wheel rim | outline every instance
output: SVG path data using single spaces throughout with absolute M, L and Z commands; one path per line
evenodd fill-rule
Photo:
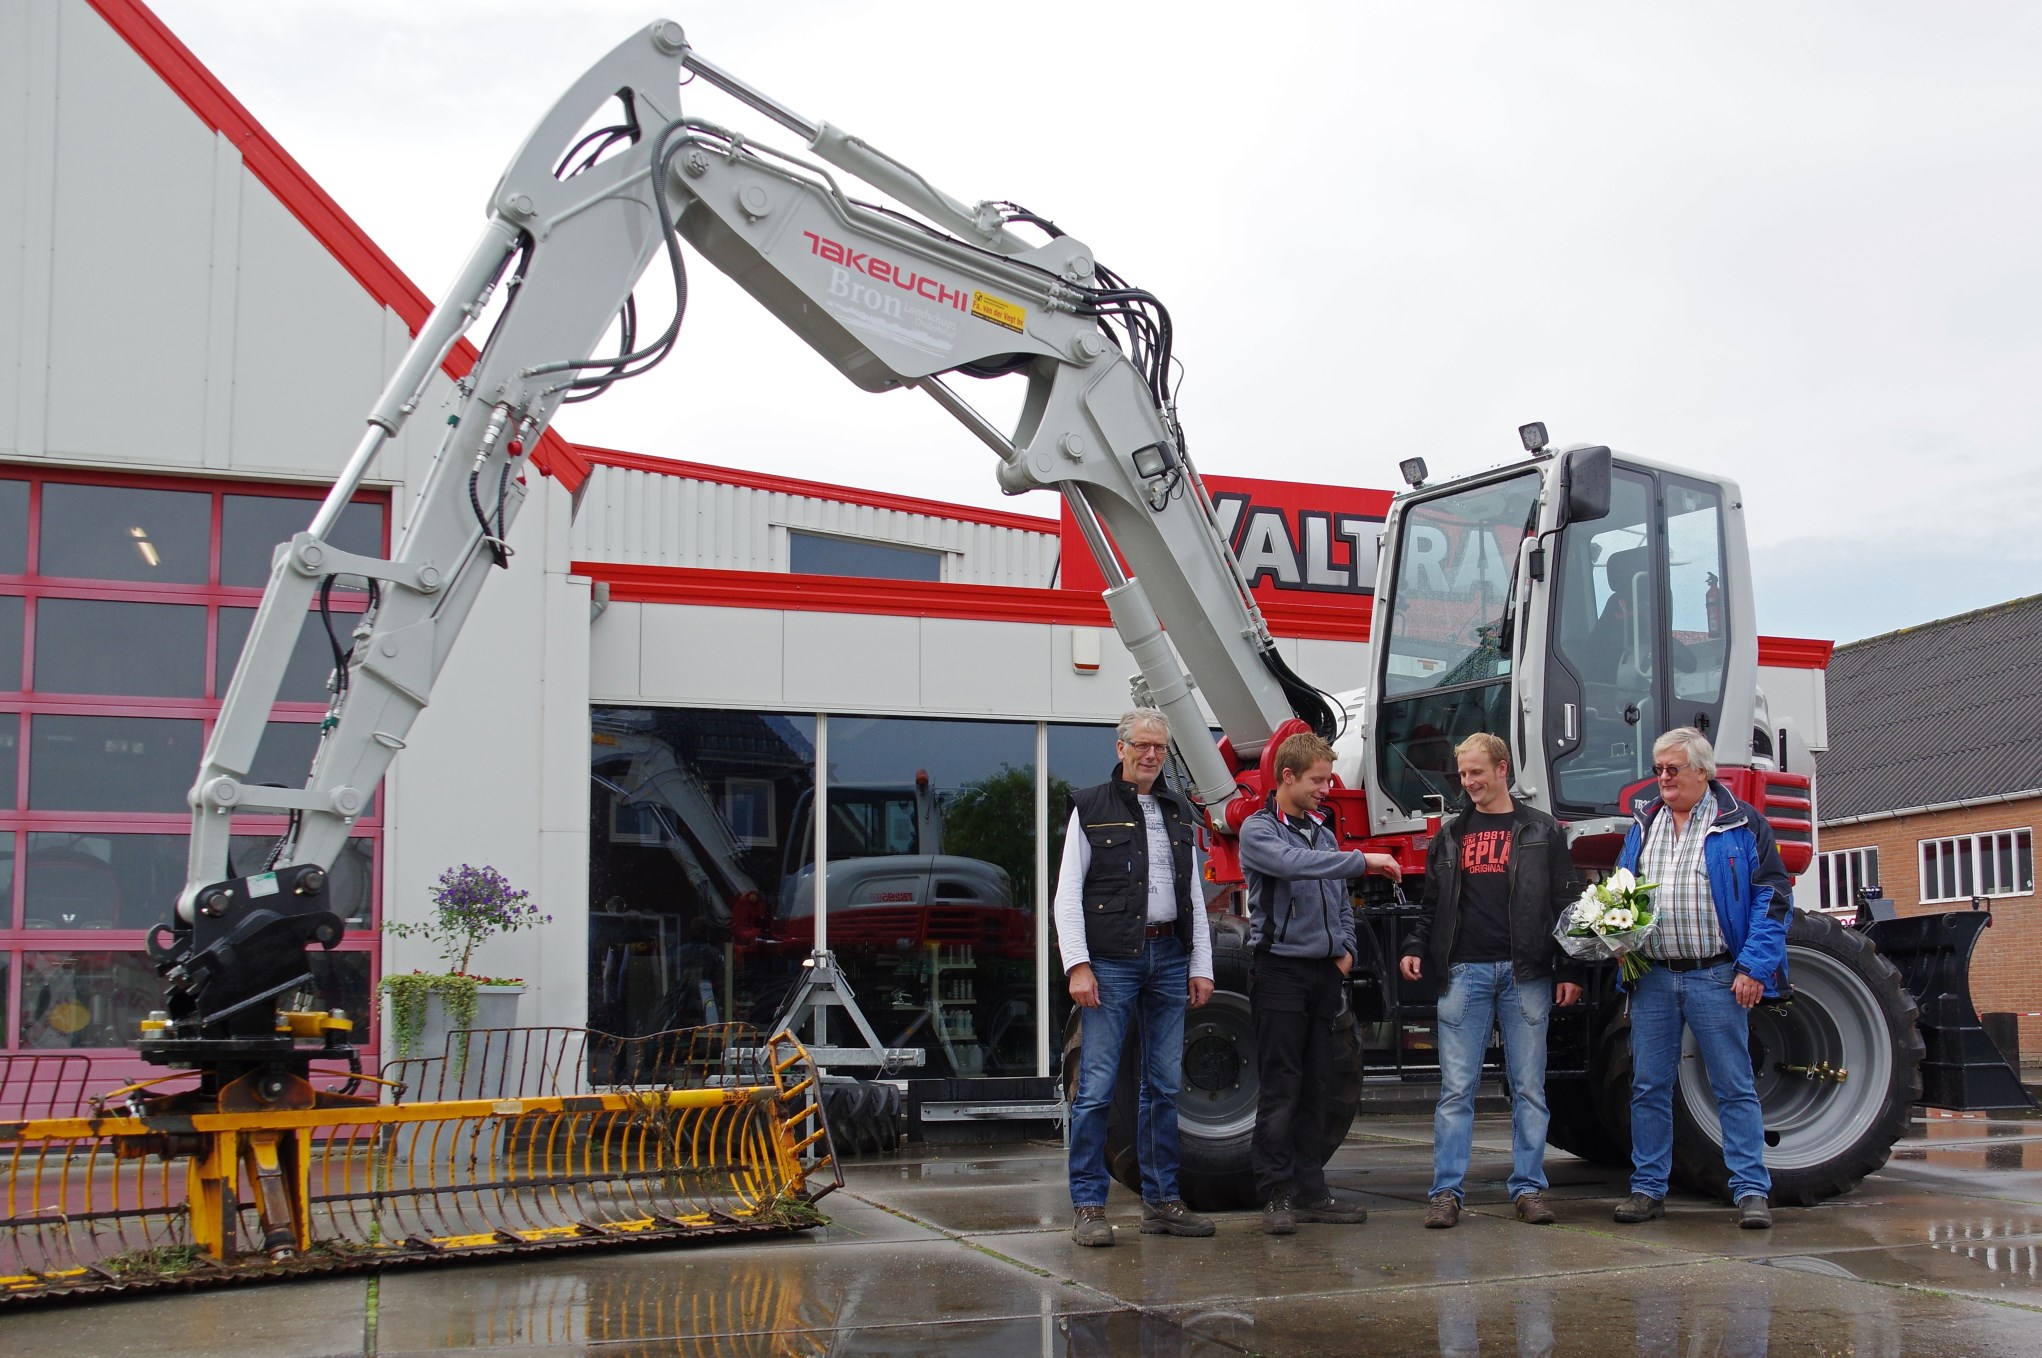
M 1822 1166 L 1850 1152 L 1876 1124 L 1887 1106 L 1885 1083 L 1894 1062 L 1891 1032 L 1877 999 L 1856 972 L 1832 954 L 1790 945 L 1787 950 L 1794 1002 L 1783 1007 L 1762 1004 L 1751 1012 L 1750 1026 L 1754 1079 L 1766 1130 L 1766 1164 L 1777 1172 Z M 1701 1131 L 1717 1146 L 1722 1145 L 1722 1128 L 1708 1079 L 1691 1034 L 1684 1038 L 1679 1087 L 1683 1103 Z M 1784 1065 L 1803 1070 L 1825 1066 L 1847 1072 L 1843 1082 L 1782 1071 Z
M 1254 1057 L 1255 1046 L 1252 1019 L 1245 999 L 1229 992 L 1215 992 L 1208 1004 L 1187 1014 L 1183 1063 L 1183 1081 L 1178 1100 L 1180 1131 L 1215 1138 L 1237 1135 L 1253 1127 L 1259 1093 Z

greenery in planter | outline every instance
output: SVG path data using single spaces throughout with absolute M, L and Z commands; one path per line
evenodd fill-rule
M 473 1027 L 479 987 L 492 984 L 519 984 L 518 979 L 476 976 L 468 971 L 475 949 L 492 936 L 550 923 L 552 919 L 493 867 L 464 865 L 444 870 L 432 892 L 433 911 L 423 923 L 387 922 L 383 932 L 396 937 L 423 937 L 434 943 L 450 970 L 445 973 L 412 973 L 384 976 L 380 988 L 389 999 L 393 1045 L 398 1058 L 415 1055 L 429 996 L 438 993 L 446 1010 L 451 1031 Z

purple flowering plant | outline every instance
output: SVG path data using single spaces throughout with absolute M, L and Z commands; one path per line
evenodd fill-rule
M 385 932 L 402 937 L 423 937 L 433 942 L 454 975 L 466 975 L 476 947 L 491 937 L 553 922 L 531 899 L 529 892 L 514 887 L 506 877 L 491 866 L 462 865 L 444 870 L 430 895 L 434 910 L 426 921 L 416 923 L 394 922 L 385 925 Z

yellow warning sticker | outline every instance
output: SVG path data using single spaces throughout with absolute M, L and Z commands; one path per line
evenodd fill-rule
M 971 313 L 975 316 L 1019 333 L 1025 330 L 1026 312 L 1024 307 L 986 293 L 975 290 L 972 295 Z

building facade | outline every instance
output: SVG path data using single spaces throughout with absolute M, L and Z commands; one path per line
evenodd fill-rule
M 2042 955 L 2042 907 L 2035 889 L 2034 841 L 2042 815 L 2042 594 L 1838 647 L 1829 671 L 1831 750 L 1824 760 L 1817 792 L 1821 853 L 1814 873 L 1822 907 L 1852 909 L 1859 889 L 1878 885 L 1903 914 L 1989 907 L 1994 923 L 1981 937 L 1972 961 L 1972 991 L 1980 1011 L 2020 1014 L 2021 1048 L 2029 1058 L 2042 1053 L 2042 983 L 2035 964 Z

